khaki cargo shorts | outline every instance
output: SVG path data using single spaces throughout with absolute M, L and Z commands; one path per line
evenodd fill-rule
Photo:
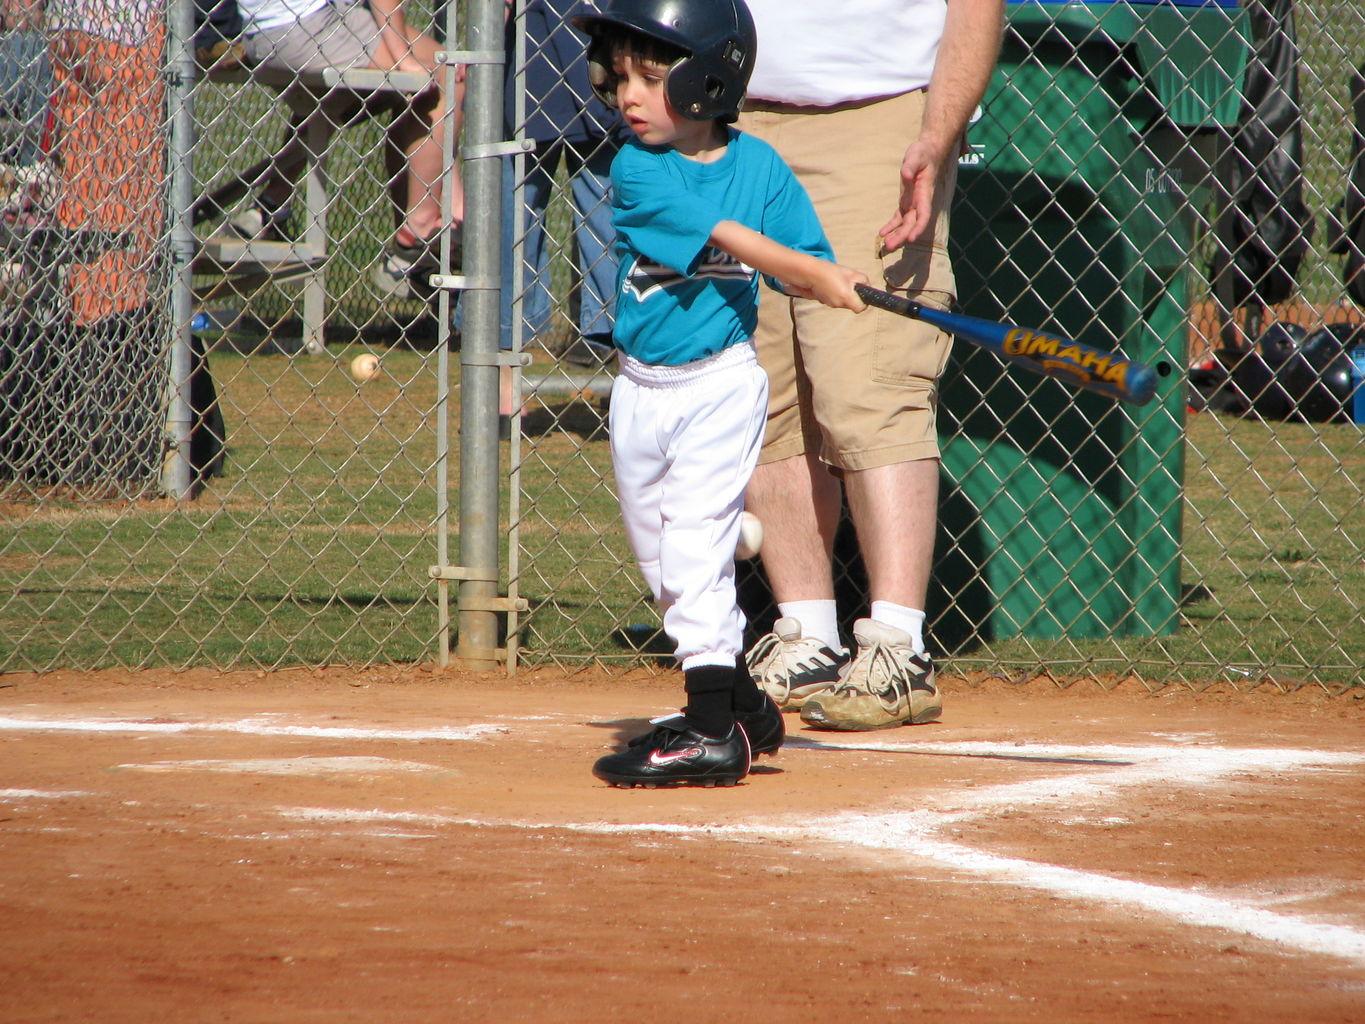
M 933 327 L 873 308 L 857 315 L 828 308 L 812 300 L 791 299 L 763 287 L 755 342 L 770 380 L 770 404 L 761 464 L 812 451 L 838 469 L 866 469 L 939 456 L 936 428 L 937 382 L 945 367 L 952 339 Z M 907 146 L 917 137 L 924 110 L 923 90 L 898 96 L 840 108 L 808 108 L 752 104 L 742 115 L 738 127 L 770 142 L 789 164 L 810 195 L 839 263 L 864 271 L 873 285 L 904 293 L 926 305 L 948 308 L 956 289 L 947 248 L 948 204 L 955 186 L 956 166 L 949 167 L 947 186 L 941 189 L 933 240 L 882 255 L 878 233 L 900 203 L 900 165 Z

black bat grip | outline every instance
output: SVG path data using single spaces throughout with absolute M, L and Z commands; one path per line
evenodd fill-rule
M 865 284 L 854 284 L 855 291 L 862 300 L 869 305 L 877 307 L 902 316 L 918 319 L 922 308 L 920 304 L 911 300 Z

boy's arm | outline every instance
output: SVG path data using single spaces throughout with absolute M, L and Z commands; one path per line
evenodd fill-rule
M 860 312 L 867 308 L 854 290 L 855 283 L 867 283 L 868 279 L 865 274 L 824 259 L 789 248 L 734 220 L 723 220 L 716 225 L 710 237 L 711 244 L 758 271 L 782 282 L 786 293 L 798 297 L 815 299 L 828 306 Z

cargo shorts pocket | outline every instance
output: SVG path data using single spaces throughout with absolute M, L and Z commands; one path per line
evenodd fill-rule
M 952 341 L 951 336 L 926 323 L 879 310 L 870 310 L 863 316 L 876 316 L 873 332 L 872 377 L 878 383 L 896 386 L 923 388 L 936 382 L 946 368 Z M 946 310 L 951 306 L 952 298 L 947 292 L 926 292 L 916 295 L 916 302 Z

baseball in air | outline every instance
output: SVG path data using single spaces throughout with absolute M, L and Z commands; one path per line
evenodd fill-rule
M 381 364 L 379 357 L 372 353 L 362 353 L 350 361 L 350 373 L 354 380 L 363 383 L 374 379 L 380 374 Z
M 753 558 L 759 554 L 763 537 L 763 529 L 761 521 L 752 512 L 744 511 L 741 516 L 740 535 L 735 554 L 736 558 L 741 560 Z

